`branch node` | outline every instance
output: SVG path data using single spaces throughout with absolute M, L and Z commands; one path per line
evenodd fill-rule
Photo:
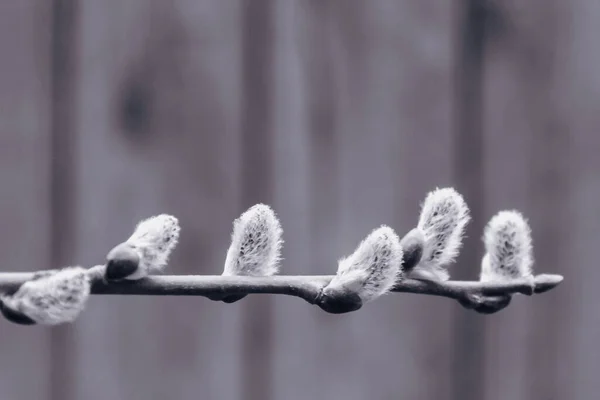
M 339 290 L 332 288 L 326 288 L 321 290 L 315 302 L 321 309 L 329 313 L 338 314 L 346 313 L 358 310 L 362 307 L 363 303 L 359 295 L 355 292 Z
M 227 304 L 232 304 L 246 297 L 248 295 L 244 294 L 235 294 L 233 295 L 228 295 L 222 298 L 221 301 Z
M 494 296 L 484 296 L 476 294 L 466 294 L 464 297 L 458 300 L 461 305 L 467 309 L 472 310 L 481 314 L 493 314 L 507 307 L 510 303 L 512 299 L 512 295 Z

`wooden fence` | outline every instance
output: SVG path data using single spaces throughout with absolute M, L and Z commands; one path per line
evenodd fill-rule
M 163 211 L 177 215 L 182 223 L 182 240 L 169 269 L 174 273 L 215 274 L 221 272 L 233 219 L 255 202 L 270 202 L 282 218 L 285 239 L 283 273 L 326 274 L 371 230 L 384 222 L 405 233 L 416 223 L 420 200 L 435 186 L 454 186 L 465 195 L 474 215 L 465 249 L 453 271 L 453 277 L 475 279 L 482 254 L 481 229 L 497 210 L 517 207 L 529 217 L 534 231 L 537 270 L 567 276 L 560 288 L 538 297 L 515 299 L 509 308 L 493 316 L 478 316 L 447 300 L 411 295 L 391 295 L 355 313 L 335 317 L 294 298 L 254 296 L 232 306 L 197 298 L 93 297 L 84 315 L 75 324 L 57 328 L 23 328 L 0 321 L 0 396 L 1 400 L 250 399 L 262 400 L 329 399 L 535 400 L 594 399 L 599 391 L 600 335 L 598 244 L 600 239 L 600 48 L 600 3 L 596 1 L 526 0 L 186 0 L 5 0 L 0 3 L 0 266 L 3 271 L 27 271 L 74 264 L 89 266 L 102 261 L 108 249 L 128 236 L 137 220 Z

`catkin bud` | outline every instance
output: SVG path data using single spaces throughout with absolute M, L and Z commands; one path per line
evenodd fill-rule
M 362 304 L 373 300 L 389 292 L 401 276 L 402 251 L 399 238 L 392 228 L 385 226 L 381 226 L 366 237 L 359 245 L 353 254 L 339 261 L 337 274 L 322 292 L 321 307 L 330 312 L 346 312 L 358 309 Z M 357 304 L 349 304 L 345 299 L 351 299 L 350 303 Z
M 163 214 L 141 221 L 136 227 L 134 232 L 128 240 L 112 249 L 108 254 L 105 275 L 106 281 L 124 280 L 122 279 L 134 280 L 143 278 L 147 276 L 161 272 L 166 266 L 170 255 L 178 243 L 180 231 L 178 219 L 170 215 Z
M 480 280 L 484 282 L 493 281 L 503 281 L 531 277 L 533 261 L 531 231 L 529 226 L 522 214 L 517 211 L 501 211 L 490 220 L 485 229 L 483 239 L 486 251 L 482 261 Z
M 86 269 L 79 267 L 68 267 L 63 269 L 54 271 L 46 271 L 40 274 L 36 274 L 33 279 L 26 282 L 12 295 L 5 295 L 0 298 L 0 310 L 5 317 L 12 322 L 24 325 L 40 324 L 47 325 L 56 325 L 74 321 L 84 308 L 90 293 L 90 282 Z
M 250 208 L 234 221 L 230 247 L 227 252 L 223 276 L 271 276 L 277 274 L 281 258 L 282 236 L 282 229 L 279 221 L 275 213 L 267 204 L 257 204 Z M 223 296 L 219 294 L 210 298 L 213 300 L 233 303 L 245 298 L 246 294 L 232 294 Z
M 409 273 L 409 277 L 442 281 L 449 280 L 447 266 L 454 261 L 461 247 L 465 228 L 470 219 L 468 206 L 461 195 L 452 188 L 443 188 L 434 190 L 428 194 L 423 204 L 417 228 L 423 233 L 425 243 L 422 256 L 418 265 Z
M 279 271 L 279 262 L 281 258 L 282 236 L 282 229 L 279 221 L 275 213 L 267 204 L 257 204 L 250 208 L 234 221 L 230 247 L 227 252 L 223 274 L 225 276 L 233 276 L 237 275 L 248 276 L 273 276 Z

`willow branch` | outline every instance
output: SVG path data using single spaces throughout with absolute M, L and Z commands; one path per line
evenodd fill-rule
M 214 300 L 230 295 L 265 294 L 275 294 L 295 296 L 303 299 L 311 304 L 318 304 L 321 291 L 331 280 L 334 276 L 283 276 L 261 277 L 234 276 L 186 275 L 153 276 L 136 281 L 113 282 L 108 283 L 103 280 L 100 274 L 92 274 L 92 295 L 139 295 L 162 296 L 204 296 Z M 562 282 L 563 277 L 559 275 L 541 274 L 531 280 L 521 279 L 508 282 L 449 281 L 441 282 L 407 279 L 398 283 L 392 291 L 396 293 L 410 293 L 445 297 L 457 300 L 465 307 L 476 309 L 485 306 L 496 308 L 501 304 L 508 305 L 506 298 L 516 293 L 527 295 L 548 291 Z M 0 273 L 0 292 L 9 292 L 17 290 L 20 285 L 35 275 L 31 273 Z

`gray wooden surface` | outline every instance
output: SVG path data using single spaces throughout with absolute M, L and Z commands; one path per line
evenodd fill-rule
M 557 290 L 534 298 L 516 297 L 509 308 L 493 316 L 474 315 L 447 300 L 406 294 L 386 297 L 348 315 L 331 316 L 294 298 L 257 296 L 229 306 L 199 298 L 92 297 L 85 313 L 72 325 L 55 328 L 23 328 L 0 321 L 0 400 L 251 399 L 423 399 L 448 400 L 593 399 L 600 390 L 598 336 L 597 248 L 600 237 L 600 157 L 600 51 L 595 44 L 600 33 L 600 3 L 590 0 L 562 1 L 324 0 L 179 0 L 27 0 L 0 2 L 0 229 L 0 269 L 22 271 L 78 264 L 88 266 L 102 262 L 108 249 L 128 236 L 137 220 L 165 211 L 180 217 L 183 237 L 170 266 L 171 273 L 220 273 L 234 217 L 256 202 L 270 203 L 281 217 L 285 237 L 283 274 L 327 274 L 335 271 L 337 259 L 351 252 L 365 235 L 384 222 L 405 233 L 416 223 L 420 200 L 435 186 L 455 186 L 465 195 L 475 214 L 465 249 L 453 271 L 455 277 L 475 279 L 482 254 L 481 229 L 496 210 L 518 208 L 531 218 L 538 271 L 565 274 L 566 280 Z

